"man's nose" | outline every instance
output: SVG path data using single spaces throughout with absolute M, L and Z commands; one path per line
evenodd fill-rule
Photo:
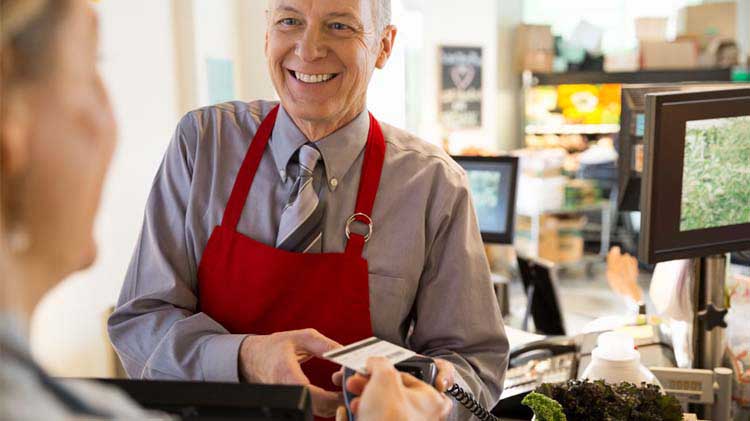
M 298 40 L 295 53 L 304 61 L 311 62 L 324 57 L 327 55 L 327 48 L 319 31 L 314 28 L 309 28 L 304 31 L 301 39 Z

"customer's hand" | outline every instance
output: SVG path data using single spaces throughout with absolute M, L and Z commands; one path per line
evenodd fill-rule
M 643 292 L 637 282 L 638 278 L 638 264 L 637 259 L 626 253 L 621 253 L 620 247 L 613 247 L 610 251 L 607 257 L 607 279 L 610 286 L 615 292 L 631 299 L 636 302 L 641 302 L 643 299 Z
M 435 358 L 434 360 L 438 370 L 438 373 L 435 380 L 435 387 L 439 392 L 444 392 L 450 388 L 455 382 L 455 369 L 452 363 L 442 359 Z M 334 385 L 341 386 L 343 377 L 343 366 L 342 369 L 332 375 L 332 381 Z
M 295 331 L 281 332 L 268 335 L 249 336 L 242 341 L 239 356 L 239 369 L 242 380 L 253 383 L 307 385 L 311 393 L 314 413 L 318 416 L 325 417 L 333 417 L 338 406 L 342 404 L 342 394 L 338 392 L 330 392 L 316 386 L 312 385 L 302 370 L 301 364 L 313 357 L 321 357 L 323 353 L 342 346 L 338 343 L 324 336 L 312 328 Z
M 351 406 L 359 421 L 392 420 L 397 421 L 442 420 L 446 419 L 452 406 L 450 399 L 431 386 L 419 380 L 408 374 L 398 372 L 385 358 L 370 358 L 367 364 L 367 369 L 370 374 L 369 378 L 358 374 L 347 381 L 347 390 L 359 396 L 353 400 Z

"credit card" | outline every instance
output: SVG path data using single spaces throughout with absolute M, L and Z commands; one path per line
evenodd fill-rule
M 373 357 L 383 357 L 393 364 L 397 364 L 414 356 L 415 352 L 375 337 L 372 337 L 323 354 L 323 358 L 356 371 L 362 374 L 367 374 L 366 365 L 368 358 Z

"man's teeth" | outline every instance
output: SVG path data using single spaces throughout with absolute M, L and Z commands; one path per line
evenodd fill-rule
M 316 75 L 306 74 L 299 72 L 294 72 L 296 78 L 301 81 L 305 83 L 319 83 L 327 81 L 333 78 L 336 74 L 320 74 Z

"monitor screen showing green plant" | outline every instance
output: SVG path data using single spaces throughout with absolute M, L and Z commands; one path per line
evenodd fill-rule
M 686 129 L 681 202 L 680 231 L 688 231 L 750 223 L 750 116 L 686 121 Z

